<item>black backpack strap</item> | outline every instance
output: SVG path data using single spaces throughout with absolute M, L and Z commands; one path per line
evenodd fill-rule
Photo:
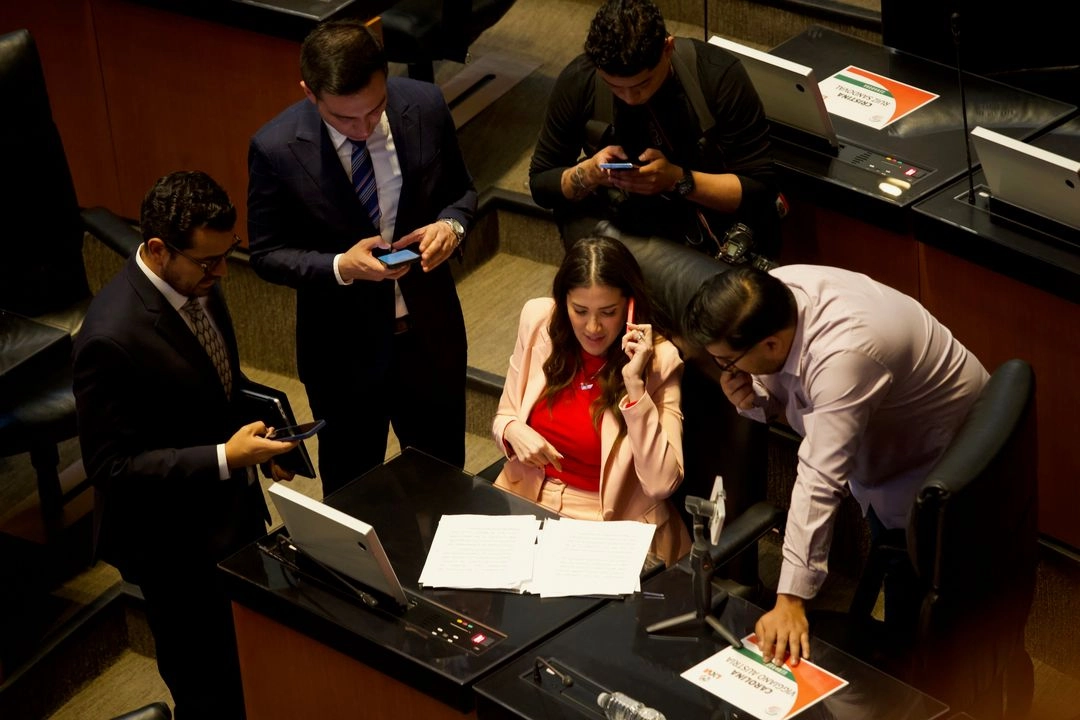
M 702 135 L 711 130 L 715 124 L 715 120 L 709 108 L 701 88 L 698 73 L 696 51 L 693 41 L 689 38 L 681 37 L 676 37 L 674 43 L 674 50 L 672 54 L 671 61 L 677 77 L 687 95 L 696 114 Z
M 593 114 L 592 118 L 586 123 L 586 144 L 594 153 L 609 144 L 608 140 L 612 137 L 610 131 L 613 121 L 613 109 L 614 99 L 610 88 L 601 78 L 599 72 L 595 72 Z

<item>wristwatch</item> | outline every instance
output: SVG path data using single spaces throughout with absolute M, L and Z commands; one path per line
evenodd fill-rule
M 438 219 L 442 222 L 446 223 L 451 229 L 455 235 L 455 249 L 460 246 L 465 236 L 465 230 L 461 223 L 456 219 L 448 217 Z
M 676 181 L 674 188 L 678 195 L 685 197 L 692 193 L 695 187 L 695 185 L 692 173 L 689 169 L 684 168 L 682 177 Z

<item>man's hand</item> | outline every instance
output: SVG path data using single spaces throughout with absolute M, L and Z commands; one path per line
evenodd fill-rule
M 683 177 L 683 169 L 670 163 L 664 154 L 659 149 L 651 148 L 641 154 L 637 160 L 641 162 L 641 166 L 631 171 L 609 171 L 612 186 L 633 194 L 654 195 L 671 191 L 677 181 Z
M 755 408 L 757 397 L 750 374 L 737 370 L 732 370 L 721 373 L 720 383 L 722 390 L 731 403 L 740 410 L 750 410 Z
M 505 442 L 510 445 L 517 459 L 527 465 L 544 469 L 550 462 L 556 469 L 561 471 L 561 461 L 563 457 L 545 438 L 524 422 L 516 420 L 505 426 L 503 437 Z
M 790 666 L 796 666 L 801 658 L 809 659 L 809 627 L 803 599 L 792 595 L 779 594 L 774 609 L 761 616 L 755 626 L 755 632 L 764 661 L 780 665 L 787 655 Z
M 453 230 L 447 222 L 437 221 L 419 228 L 403 236 L 392 245 L 394 250 L 399 250 L 414 244 L 419 244 L 415 249 L 421 256 L 420 264 L 424 272 L 429 272 L 450 257 L 457 248 L 457 237 Z
M 641 399 L 645 391 L 644 376 L 646 368 L 654 352 L 652 325 L 648 324 L 627 323 L 625 333 L 622 339 L 622 349 L 630 359 L 623 367 L 622 373 L 629 402 L 634 403 Z
M 561 177 L 561 187 L 564 197 L 571 200 L 580 200 L 588 196 L 598 187 L 609 187 L 613 186 L 612 175 L 619 172 L 628 173 L 636 172 L 636 170 L 622 171 L 613 171 L 604 169 L 599 166 L 604 163 L 621 162 L 628 162 L 629 159 L 622 147 L 613 145 L 601 149 L 596 154 L 565 170 Z
M 273 457 L 296 447 L 299 441 L 284 442 L 268 439 L 264 436 L 270 431 L 262 421 L 256 421 L 240 428 L 225 444 L 226 461 L 230 470 L 256 465 L 269 461 Z
M 271 478 L 274 482 L 278 482 L 282 481 L 289 482 L 295 477 L 295 473 L 280 467 L 275 460 L 271 460 L 270 464 L 271 474 L 270 472 Z
M 394 269 L 389 269 L 376 259 L 372 251 L 376 248 L 387 248 L 380 235 L 360 240 L 342 255 L 338 263 L 338 271 L 344 281 L 363 280 L 370 281 L 397 280 L 409 270 L 408 266 Z

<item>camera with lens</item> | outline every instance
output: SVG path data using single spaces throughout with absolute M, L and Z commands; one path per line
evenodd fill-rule
M 724 236 L 716 258 L 732 265 L 749 264 L 762 270 L 768 271 L 778 265 L 764 256 L 754 252 L 754 239 L 753 232 L 750 227 L 741 222 L 733 225 Z

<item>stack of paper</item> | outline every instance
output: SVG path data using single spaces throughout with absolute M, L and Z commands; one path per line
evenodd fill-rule
M 423 586 L 476 589 L 492 589 L 539 594 L 543 597 L 578 595 L 621 595 L 640 590 L 640 574 L 655 531 L 655 525 L 630 521 L 583 521 L 564 518 L 541 521 L 532 516 L 444 515 L 441 519 L 419 581 Z

